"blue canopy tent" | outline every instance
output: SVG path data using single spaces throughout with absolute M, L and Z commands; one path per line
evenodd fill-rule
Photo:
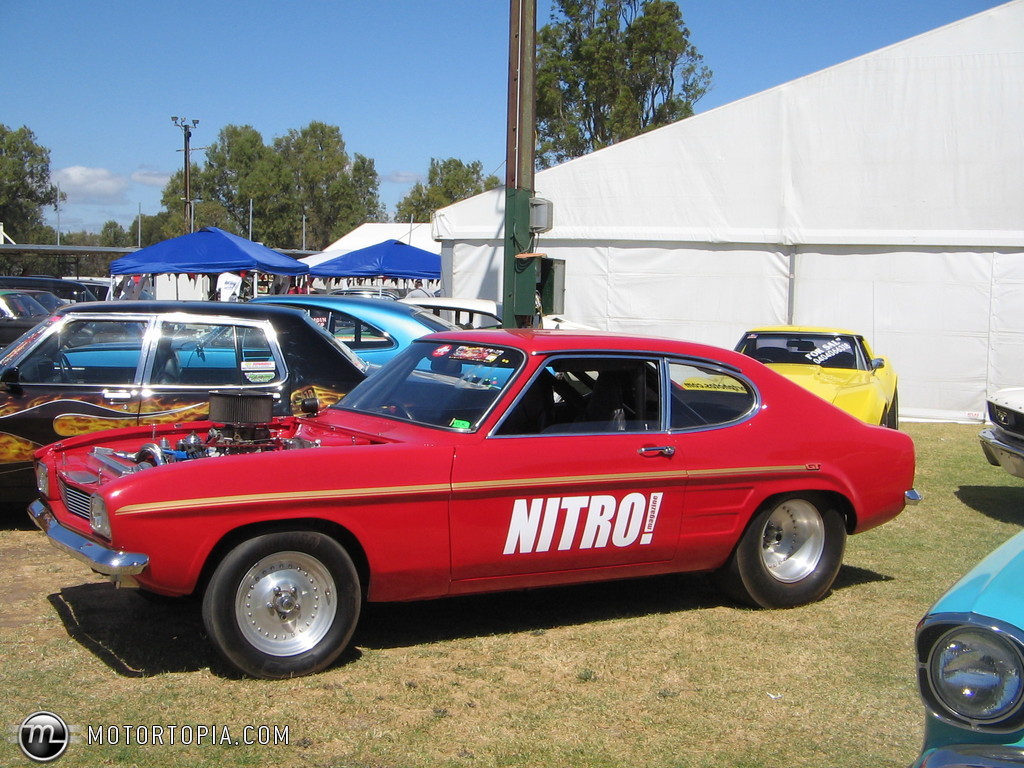
M 302 275 L 308 272 L 307 265 L 262 245 L 214 227 L 207 227 L 196 232 L 157 243 L 115 260 L 110 265 L 111 275 L 161 274 L 172 273 L 211 274 L 229 272 L 255 271 L 278 275 Z
M 319 277 L 377 277 L 397 279 L 416 279 L 433 280 L 440 279 L 441 265 L 440 255 L 407 244 L 397 240 L 389 240 L 378 244 L 355 250 L 316 265 L 308 269 L 311 275 Z

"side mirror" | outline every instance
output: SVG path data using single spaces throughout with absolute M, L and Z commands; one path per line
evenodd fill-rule
M 311 415 L 315 416 L 320 412 L 321 405 L 318 399 L 319 398 L 312 397 L 308 398 L 304 398 L 300 404 L 300 409 L 303 414 Z
M 20 391 L 20 370 L 15 366 L 4 368 L 0 375 L 0 382 L 7 391 Z
M 880 369 L 885 367 L 885 360 L 882 358 L 873 358 L 870 363 L 870 367 L 872 371 L 876 371 Z

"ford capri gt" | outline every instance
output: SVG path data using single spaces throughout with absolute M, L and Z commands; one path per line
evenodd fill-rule
M 120 585 L 169 596 L 197 595 L 211 643 L 230 664 L 255 677 L 280 678 L 316 672 L 331 664 L 349 643 L 364 602 L 406 601 L 690 571 L 714 571 L 728 596 L 756 607 L 789 607 L 826 596 L 841 566 L 846 537 L 889 521 L 914 499 L 914 447 L 906 434 L 864 424 L 742 354 L 696 344 L 649 338 L 558 331 L 490 330 L 441 333 L 421 338 L 340 401 L 315 415 L 273 416 L 255 396 L 212 400 L 209 421 L 113 431 L 63 440 L 37 452 L 38 498 L 28 512 L 55 545 Z
M 829 402 L 868 423 L 898 429 L 898 380 L 893 367 L 885 357 L 877 357 L 862 335 L 842 330 L 794 326 L 779 326 L 752 330 L 746 333 L 736 346 L 736 350 L 756 359 Z

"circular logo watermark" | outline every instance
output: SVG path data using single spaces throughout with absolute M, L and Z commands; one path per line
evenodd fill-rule
M 18 743 L 23 753 L 32 760 L 38 762 L 47 762 L 55 760 L 63 754 L 71 740 L 70 730 L 64 721 L 56 714 L 46 711 L 38 711 L 25 718 L 18 730 Z

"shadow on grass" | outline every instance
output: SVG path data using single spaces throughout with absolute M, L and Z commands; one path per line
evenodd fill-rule
M 366 604 L 351 646 L 335 664 L 348 664 L 360 658 L 359 647 L 381 649 L 405 647 L 469 637 L 542 631 L 558 627 L 734 605 L 705 574 L 675 574 L 657 577 L 406 603 Z M 243 676 L 221 660 L 209 643 L 201 617 L 200 602 L 187 599 L 145 599 L 133 590 L 119 590 L 108 584 L 92 583 L 63 589 L 49 597 L 70 637 L 90 651 L 121 677 L 146 677 L 165 673 L 197 671 L 208 667 L 216 676 L 238 680 Z M 838 590 L 892 578 L 864 569 L 844 565 L 834 586 Z
M 198 602 L 186 599 L 143 598 L 135 590 L 117 589 L 111 584 L 91 583 L 64 588 L 48 597 L 70 636 L 120 675 L 128 677 L 145 677 L 164 673 L 194 671 L 208 667 L 217 674 L 231 675 L 230 669 L 221 662 L 207 640 Z
M 962 486 L 954 493 L 962 503 L 996 521 L 1017 525 L 1024 525 L 1024 486 L 989 486 Z

